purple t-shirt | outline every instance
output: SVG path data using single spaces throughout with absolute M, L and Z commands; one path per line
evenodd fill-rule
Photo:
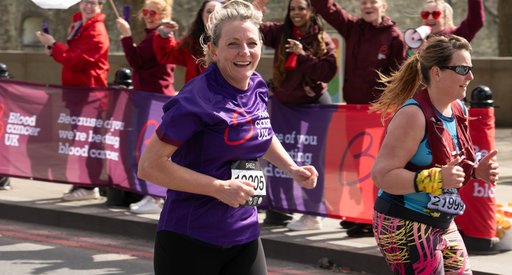
M 163 107 L 164 113 L 162 120 L 156 132 L 160 140 L 178 147 L 171 159 L 177 164 L 218 179 L 226 180 L 231 178 L 231 164 L 237 160 L 254 160 L 263 156 L 269 147 L 272 139 L 273 133 L 267 111 L 268 89 L 265 82 L 256 71 L 251 77 L 248 89 L 243 91 L 231 86 L 223 77 L 216 64 L 211 64 L 206 71 L 186 84 L 177 96 L 168 101 Z M 233 208 L 212 197 L 184 192 L 169 190 L 160 218 L 158 230 L 167 230 L 183 234 L 208 243 L 220 246 L 230 246 L 251 242 L 259 237 L 259 228 L 256 207 L 243 207 Z

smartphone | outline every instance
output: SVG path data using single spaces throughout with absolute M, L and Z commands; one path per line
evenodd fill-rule
M 130 6 L 128 5 L 124 5 L 123 8 L 123 19 L 128 22 L 129 22 L 130 16 Z
M 49 34 L 49 28 L 48 23 L 45 19 L 42 24 L 42 31 L 47 34 Z

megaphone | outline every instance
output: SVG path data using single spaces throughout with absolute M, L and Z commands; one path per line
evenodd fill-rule
M 404 38 L 405 42 L 409 48 L 415 49 L 420 47 L 422 44 L 424 39 L 431 33 L 432 29 L 430 26 L 421 26 L 417 28 L 411 28 L 407 29 L 404 33 Z

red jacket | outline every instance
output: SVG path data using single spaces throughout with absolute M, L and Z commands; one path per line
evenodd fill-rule
M 125 56 L 128 62 L 133 69 L 132 79 L 133 87 L 134 89 L 148 92 L 161 93 L 173 96 L 176 94 L 173 84 L 174 82 L 174 75 L 175 65 L 167 64 L 160 64 L 157 59 L 153 47 L 153 40 L 156 35 L 158 37 L 156 29 L 146 29 L 146 37 L 136 46 L 133 41 L 133 37 L 124 37 L 121 41 Z
M 319 33 L 318 27 L 313 26 L 308 33 L 305 34 L 300 41 L 306 53 L 305 55 L 298 55 L 297 66 L 294 70 L 288 70 L 284 79 L 279 87 L 272 87 L 273 94 L 281 103 L 288 104 L 310 104 L 316 102 L 327 89 L 327 83 L 336 75 L 337 69 L 337 64 L 334 46 L 330 37 L 324 31 L 324 38 L 326 45 L 327 51 L 324 55 L 316 57 L 311 54 L 309 48 L 317 37 Z M 264 44 L 275 49 L 274 56 L 274 66 L 279 60 L 279 48 L 284 31 L 282 23 L 265 22 L 261 25 L 260 30 L 262 32 Z
M 404 42 L 402 33 L 391 19 L 385 16 L 381 24 L 377 26 L 368 23 L 362 19 L 351 15 L 332 0 L 316 0 L 311 2 L 317 13 L 323 17 L 325 21 L 338 31 L 345 40 L 345 63 L 343 91 L 343 98 L 349 104 L 367 104 L 375 100 L 382 90 L 378 89 L 379 86 L 377 70 L 386 75 L 398 69 L 401 64 L 406 58 L 406 47 Z
M 485 13 L 484 9 L 483 0 L 468 0 L 468 12 L 466 18 L 462 21 L 460 25 L 445 29 L 441 32 L 435 34 L 440 35 L 445 35 L 452 34 L 460 36 L 464 38 L 470 42 L 475 36 L 480 29 L 484 26 L 485 22 Z
M 183 48 L 179 46 L 183 43 L 184 37 L 177 41 L 177 43 L 173 36 L 171 36 L 168 38 L 164 38 L 159 35 L 155 35 L 153 42 L 153 48 L 156 55 L 157 60 L 162 64 L 175 64 L 186 68 L 185 77 L 185 84 L 193 78 L 202 73 L 206 68 L 197 62 L 197 57 L 195 57 L 189 49 Z
M 51 54 L 55 60 L 63 65 L 62 70 L 62 85 L 67 86 L 107 87 L 107 75 L 110 67 L 108 61 L 109 37 L 104 23 L 105 15 L 101 13 L 90 19 L 81 26 L 82 19 L 81 12 L 73 14 L 73 22 L 68 35 L 67 45 L 63 43 L 58 42 L 53 46 Z

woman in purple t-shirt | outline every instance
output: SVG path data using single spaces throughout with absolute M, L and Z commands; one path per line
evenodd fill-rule
M 162 122 L 139 160 L 138 177 L 168 188 L 167 197 L 160 218 L 155 246 L 155 274 L 267 274 L 264 252 L 261 245 L 256 205 L 265 188 L 263 172 L 259 170 L 258 159 L 264 158 L 290 174 L 303 188 L 315 188 L 318 174 L 313 166 L 298 166 L 286 152 L 273 133 L 267 111 L 268 89 L 265 82 L 255 70 L 261 57 L 262 40 L 259 31 L 262 14 L 245 1 L 233 0 L 215 10 L 210 17 L 206 32 L 212 39 L 205 47 L 207 70 L 186 84 L 178 95 L 165 104 Z

